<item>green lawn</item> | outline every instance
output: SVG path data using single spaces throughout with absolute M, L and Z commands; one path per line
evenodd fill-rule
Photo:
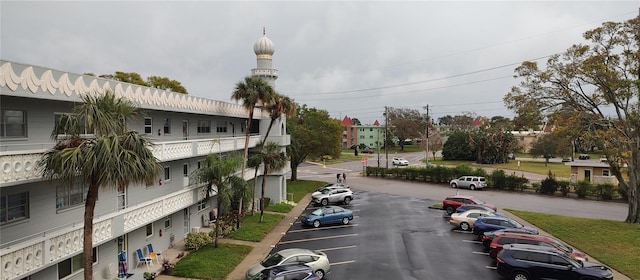
M 445 161 L 440 158 L 436 158 L 436 160 L 430 159 L 430 163 L 439 165 L 454 166 L 462 164 L 466 164 L 474 167 L 483 168 L 485 167 L 490 168 L 503 169 L 507 174 L 509 170 L 529 172 L 538 174 L 547 175 L 551 171 L 556 177 L 565 178 L 570 178 L 570 166 L 564 164 L 566 163 L 551 162 L 545 165 L 545 162 L 531 161 L 520 161 L 520 166 L 518 166 L 518 161 L 511 160 L 507 163 L 501 164 L 478 164 L 468 161 Z
M 326 182 L 319 181 L 315 181 L 303 180 L 293 181 L 287 180 L 287 191 L 292 194 L 293 198 L 292 200 L 297 203 L 306 195 L 314 191 L 322 186 L 326 184 Z
M 181 259 L 177 262 L 172 275 L 182 277 L 193 279 L 226 279 L 227 275 L 243 260 L 245 256 L 249 254 L 253 248 L 249 246 L 230 244 L 225 244 L 221 243 L 218 248 L 215 248 L 213 243 L 189 254 Z
M 503 209 L 512 213 L 554 236 L 562 240 L 620 272 L 633 279 L 640 279 L 640 269 L 638 268 L 640 264 L 640 224 L 632 224 L 619 221 L 581 218 L 515 210 L 509 209 Z
M 278 204 L 271 204 L 266 207 L 265 211 L 277 212 L 282 213 L 286 213 L 290 212 L 293 208 L 294 206 L 284 203 L 280 203 Z
M 242 219 L 242 223 L 239 229 L 230 233 L 227 237 L 233 239 L 251 241 L 257 242 L 260 241 L 276 226 L 284 217 L 283 215 L 275 214 L 264 213 L 264 219 L 262 223 L 260 221 L 260 214 L 261 213 L 257 212 L 253 215 L 247 215 Z

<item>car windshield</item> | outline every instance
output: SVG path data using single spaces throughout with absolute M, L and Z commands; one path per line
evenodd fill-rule
M 522 228 L 525 226 L 523 225 L 518 222 L 514 220 L 510 220 L 510 222 L 514 225 L 515 225 L 516 228 Z
M 321 209 L 317 209 L 313 211 L 312 214 L 317 216 L 321 216 L 323 214 L 323 210 Z
M 471 199 L 477 204 L 481 204 L 479 205 L 485 204 L 485 202 L 476 198 Z
M 271 255 L 260 263 L 264 267 L 269 267 L 277 265 L 283 260 L 283 256 L 277 253 Z
M 332 190 L 330 189 L 324 189 L 320 192 L 323 194 L 327 194 Z
M 557 240 L 554 239 L 552 240 L 555 246 L 556 247 L 563 251 L 567 253 L 572 253 L 573 251 L 573 249 L 567 245 Z

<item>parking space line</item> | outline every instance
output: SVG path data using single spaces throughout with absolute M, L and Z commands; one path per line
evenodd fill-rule
M 478 244 L 482 244 L 482 243 L 481 241 L 473 240 L 461 240 L 464 242 Z
M 287 244 L 304 242 L 311 241 L 319 240 L 330 239 L 346 237 L 356 236 L 359 234 L 344 234 L 346 235 L 342 235 L 323 237 L 314 238 L 295 240 L 279 242 L 279 244 Z
M 485 268 L 490 269 L 497 270 L 497 267 L 493 266 L 485 266 Z
M 487 256 L 490 254 L 486 252 L 484 252 L 472 251 L 472 253 L 481 255 L 485 255 Z
M 460 233 L 468 234 L 472 234 L 472 233 L 471 231 L 467 231 L 455 229 L 453 230 L 452 231 Z
M 319 249 L 315 251 L 318 251 L 322 252 L 329 251 L 345 249 L 356 248 L 357 246 L 355 245 L 351 245 L 353 246 L 347 246 L 331 248 L 323 249 Z
M 349 225 L 332 226 L 328 227 L 316 228 L 303 229 L 297 230 L 292 230 L 288 232 L 290 233 L 305 232 L 310 231 L 314 231 L 332 229 L 341 228 L 357 226 L 359 224 L 347 224 Z
M 356 260 L 351 260 L 349 261 L 345 261 L 333 263 L 330 263 L 331 266 L 338 265 L 346 264 L 350 263 L 354 263 L 355 261 Z

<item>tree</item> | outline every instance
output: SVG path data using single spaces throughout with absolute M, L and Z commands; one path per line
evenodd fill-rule
M 139 111 L 131 102 L 117 98 L 110 91 L 102 95 L 93 95 L 89 94 L 82 96 L 82 102 L 75 106 L 72 114 L 68 114 L 58 122 L 51 135 L 52 139 L 57 140 L 55 147 L 44 154 L 39 166 L 43 171 L 45 177 L 57 183 L 72 186 L 76 183 L 87 184 L 88 190 L 85 202 L 84 223 L 83 257 L 84 279 L 91 279 L 92 275 L 93 221 L 95 207 L 100 187 L 113 188 L 125 188 L 131 183 L 144 183 L 151 184 L 155 182 L 162 169 L 150 148 L 150 141 L 135 131 L 128 131 L 126 127 L 126 121 L 138 115 Z
M 359 126 L 361 125 L 361 123 L 359 119 L 357 118 L 353 118 L 351 119 L 354 125 Z
M 448 115 L 438 118 L 438 124 L 441 125 L 452 125 L 453 123 L 453 116 L 449 115 Z
M 265 205 L 265 195 L 266 183 L 269 173 L 274 170 L 279 170 L 285 167 L 287 162 L 287 158 L 285 153 L 282 150 L 278 143 L 273 142 L 269 141 L 262 145 L 260 145 L 261 149 L 255 154 L 252 156 L 256 159 L 252 159 L 251 161 L 261 162 L 264 169 L 263 177 L 261 187 L 260 218 L 260 222 L 263 222 L 263 218 Z
M 476 157 L 475 159 L 476 163 L 487 164 L 505 163 L 508 162 L 508 154 L 514 150 L 516 145 L 515 137 L 510 132 L 501 130 L 502 129 L 491 127 L 481 127 L 480 129 L 471 133 L 472 140 L 472 144 L 476 153 Z
M 149 76 L 147 79 L 147 86 L 165 90 L 169 89 L 173 92 L 187 94 L 187 90 L 183 87 L 179 81 L 170 79 L 166 77 L 153 76 Z
M 116 71 L 115 74 L 105 74 L 98 76 L 101 78 L 110 79 L 122 82 L 134 84 L 144 86 L 148 86 L 148 85 L 142 78 L 140 74 L 133 72 L 126 72 Z
M 335 157 L 339 157 L 341 150 L 341 140 L 343 128 L 339 120 L 331 118 L 327 111 L 314 108 L 309 108 L 305 105 L 300 106 L 296 105 L 296 113 L 287 119 L 287 132 L 291 138 L 291 142 L 287 149 L 287 154 L 290 158 L 291 174 L 291 181 L 297 181 L 297 167 L 309 157 L 319 157 L 325 155 L 329 155 Z
M 466 160 L 471 161 L 476 159 L 476 152 L 470 132 L 466 131 L 459 130 L 452 133 L 444 144 L 442 154 L 444 160 Z
M 220 229 L 219 225 L 220 217 L 224 216 L 230 207 L 234 190 L 239 190 L 246 189 L 247 182 L 244 179 L 234 175 L 242 165 L 242 157 L 237 154 L 233 153 L 224 157 L 217 154 L 209 154 L 205 159 L 204 164 L 201 168 L 197 169 L 192 173 L 191 177 L 194 178 L 195 183 L 206 183 L 207 187 L 205 200 L 209 200 L 212 193 L 216 192 L 217 215 L 215 223 L 215 247 L 218 248 Z
M 389 128 L 391 132 L 398 140 L 400 146 L 400 150 L 403 151 L 404 147 L 404 140 L 418 138 L 423 136 L 426 130 L 428 121 L 428 116 L 425 114 L 421 114 L 418 110 L 405 108 L 397 108 L 389 107 L 387 110 L 389 124 Z
M 628 215 L 625 222 L 640 223 L 640 141 L 640 105 L 638 101 L 640 97 L 640 16 L 622 23 L 606 22 L 600 27 L 584 32 L 584 37 L 591 45 L 579 44 L 574 45 L 561 55 L 553 55 L 547 61 L 545 69 L 540 69 L 535 62 L 525 62 L 515 69 L 516 77 L 523 79 L 518 86 L 514 86 L 504 99 L 508 109 L 521 110 L 523 106 L 531 106 L 548 115 L 564 110 L 583 117 L 582 135 L 594 138 L 607 156 L 611 172 L 618 180 L 622 189 L 626 190 L 628 199 Z M 622 168 L 627 165 L 627 174 L 622 174 Z
M 513 125 L 512 121 L 508 118 L 501 116 L 495 116 L 490 119 L 490 120 L 488 124 L 490 127 L 499 129 L 505 131 L 512 131 L 513 129 Z
M 560 138 L 552 134 L 541 134 L 536 140 L 533 144 L 530 150 L 530 153 L 535 156 L 540 156 L 545 158 L 545 166 L 547 166 L 549 159 L 555 157 L 560 149 Z

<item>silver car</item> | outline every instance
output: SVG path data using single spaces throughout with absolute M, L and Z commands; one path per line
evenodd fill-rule
M 312 194 L 312 201 L 316 204 L 320 204 L 324 206 L 328 205 L 330 203 L 342 203 L 346 205 L 350 203 L 353 198 L 353 193 L 350 189 L 346 188 L 328 188 L 330 189 L 325 189 L 318 193 Z
M 268 256 L 261 262 L 256 264 L 249 269 L 246 274 L 246 279 L 249 280 L 253 279 L 255 275 L 259 274 L 266 268 L 268 268 L 286 264 L 303 264 L 311 267 L 318 279 L 322 279 L 326 274 L 330 273 L 330 263 L 325 253 L 306 249 L 285 249 Z
M 487 186 L 486 180 L 484 177 L 476 176 L 463 176 L 459 178 L 451 181 L 450 180 L 450 184 L 452 188 L 468 188 L 472 190 L 481 189 Z

